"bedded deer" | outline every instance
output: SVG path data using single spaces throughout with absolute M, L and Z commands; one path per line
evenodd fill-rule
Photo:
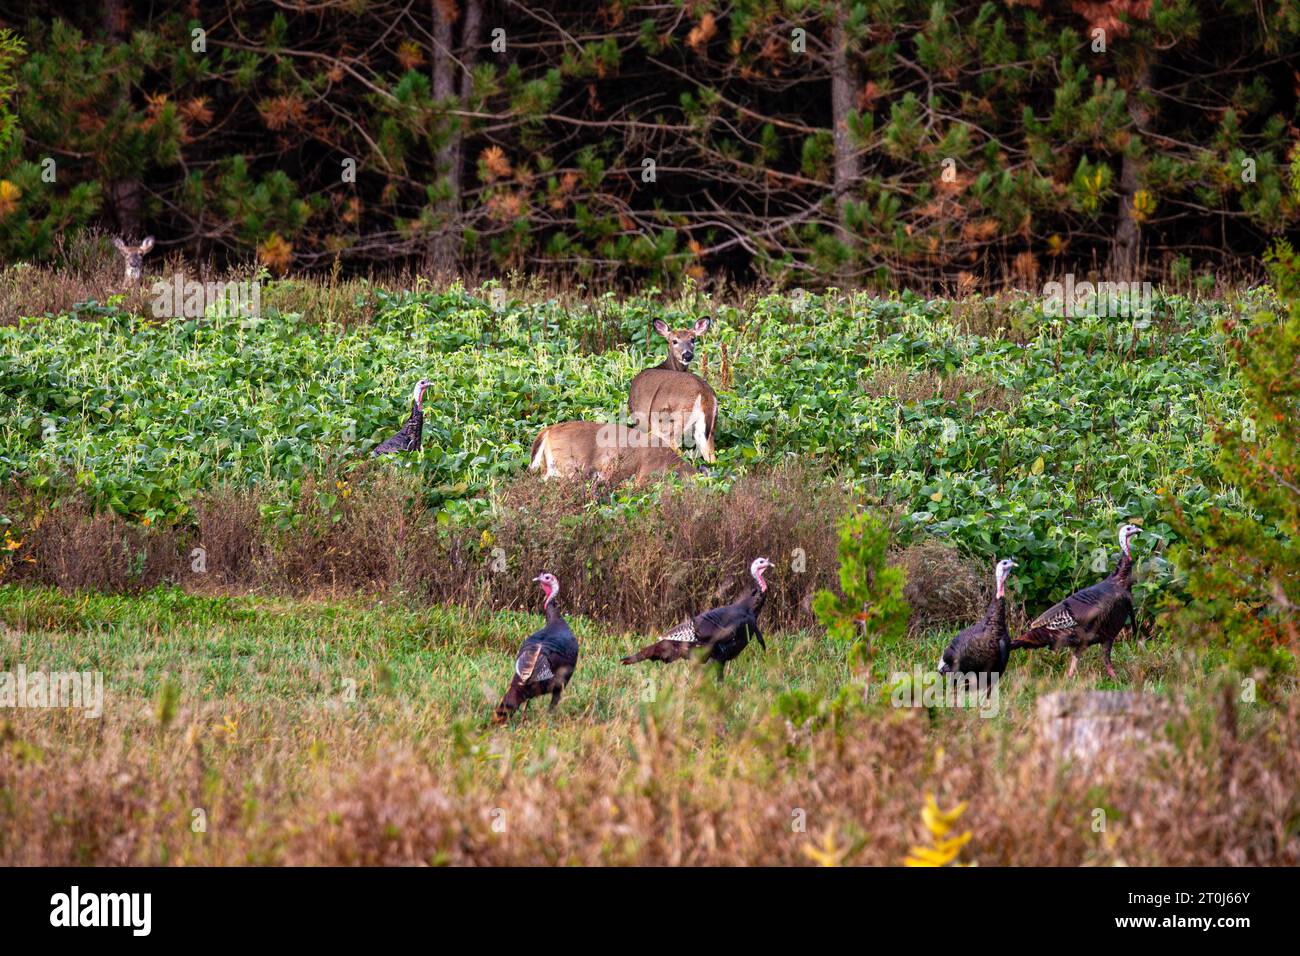
M 678 449 L 688 435 L 706 462 L 715 462 L 714 433 L 717 411 L 717 397 L 707 382 L 687 370 L 694 355 L 695 341 L 709 329 L 710 319 L 702 316 L 691 328 L 670 330 L 664 320 L 655 320 L 653 328 L 668 341 L 668 357 L 659 365 L 642 371 L 633 380 L 629 389 L 629 412 L 636 428 L 658 436 Z
M 592 476 L 613 485 L 631 479 L 642 484 L 663 473 L 674 473 L 685 476 L 701 472 L 684 460 L 676 449 L 664 443 L 655 436 L 620 423 L 606 423 L 583 421 L 568 421 L 543 428 L 532 443 L 529 470 L 542 472 L 544 477 L 568 476 L 586 479 Z
M 152 249 L 155 241 L 153 236 L 148 236 L 137 246 L 129 246 L 119 237 L 113 238 L 113 244 L 124 260 L 125 273 L 124 278 L 128 284 L 139 282 L 142 276 L 143 257 Z

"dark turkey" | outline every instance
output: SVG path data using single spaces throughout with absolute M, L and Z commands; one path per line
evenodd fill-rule
M 1114 572 L 1102 581 L 1076 592 L 1047 610 L 1031 623 L 1026 631 L 1011 644 L 1011 648 L 1071 647 L 1074 655 L 1066 676 L 1073 677 L 1083 648 L 1101 643 L 1106 670 L 1112 679 L 1118 679 L 1111 662 L 1112 645 L 1127 621 L 1136 637 L 1137 629 L 1131 590 L 1133 560 L 1129 540 L 1141 531 L 1135 525 L 1125 524 L 1118 530 L 1122 555 Z
M 995 594 L 984 616 L 980 622 L 964 629 L 955 636 L 944 651 L 938 670 L 942 674 L 977 675 L 1001 675 L 1005 669 L 1011 649 L 1011 639 L 1006 625 L 1005 606 L 1005 581 L 1016 562 L 1011 559 L 1003 559 L 997 563 L 995 571 Z
M 761 556 L 752 562 L 750 571 L 756 585 L 741 599 L 731 604 L 706 611 L 685 621 L 666 634 L 658 641 L 621 660 L 621 664 L 627 665 L 646 660 L 655 660 L 667 663 L 674 662 L 698 651 L 703 661 L 711 661 L 717 665 L 717 680 L 722 681 L 726 664 L 737 657 L 753 638 L 766 650 L 766 646 L 757 623 L 757 618 L 765 602 L 767 586 L 762 574 L 772 566 L 769 560 Z
M 421 444 L 424 415 L 422 407 L 423 395 L 425 391 L 433 383 L 423 378 L 414 388 L 412 410 L 410 415 L 400 431 L 377 446 L 371 452 L 372 456 L 393 453 L 418 450 Z
M 525 702 L 548 693 L 551 697 L 550 709 L 554 709 L 576 667 L 579 651 L 577 640 L 559 612 L 556 602 L 560 587 L 556 576 L 545 572 L 534 579 L 542 588 L 546 596 L 544 602 L 545 625 L 525 639 L 515 660 L 515 670 L 506 693 L 494 712 L 494 721 L 502 723 Z

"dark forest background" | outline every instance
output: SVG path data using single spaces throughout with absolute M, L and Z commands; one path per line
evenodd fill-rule
M 1286 187 L 1300 138 L 1300 2 L 1174 0 L 935 2 L 876 0 L 513 3 L 506 0 L 194 0 L 190 3 L 8 1 L 0 19 L 24 48 L 8 47 L 13 133 L 0 155 L 0 258 L 51 262 L 69 236 L 88 227 L 132 238 L 155 234 L 159 250 L 228 264 L 256 257 L 272 271 L 411 269 L 484 273 L 517 270 L 608 284 L 713 277 L 802 285 L 885 283 L 919 288 L 1041 282 L 1047 274 L 1101 272 L 1111 279 L 1246 273 L 1273 237 L 1296 227 L 1300 210 Z

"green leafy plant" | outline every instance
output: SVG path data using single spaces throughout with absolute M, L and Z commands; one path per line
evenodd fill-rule
M 839 594 L 826 590 L 819 591 L 814 598 L 813 611 L 832 638 L 850 644 L 850 664 L 870 669 L 877 647 L 892 645 L 904 636 L 911 608 L 903 597 L 905 572 L 887 563 L 890 534 L 887 526 L 879 517 L 869 512 L 861 512 L 846 519 L 841 526 L 839 542 Z
M 1172 523 L 1184 540 L 1175 560 L 1188 571 L 1187 597 L 1175 603 L 1176 618 L 1190 631 L 1229 646 L 1235 664 L 1244 671 L 1261 670 L 1267 673 L 1292 670 L 1300 647 L 1300 462 L 1300 256 L 1287 242 L 1279 242 L 1268 257 L 1275 287 L 1285 307 L 1279 312 L 1261 311 L 1242 335 L 1231 340 L 1231 354 L 1242 380 L 1245 406 L 1240 420 L 1221 424 L 1214 437 L 1219 449 L 1217 467 L 1224 480 L 1238 488 L 1251 506 L 1251 514 L 1232 514 L 1216 508 L 1198 518 L 1190 518 L 1177 503 L 1172 503 Z M 1229 333 L 1237 331 L 1234 320 L 1225 321 Z

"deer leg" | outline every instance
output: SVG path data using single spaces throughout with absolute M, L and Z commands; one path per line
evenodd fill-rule
M 698 410 L 695 414 L 694 421 L 694 442 L 704 460 L 712 464 L 716 459 L 711 440 L 707 433 L 707 424 L 702 410 Z

